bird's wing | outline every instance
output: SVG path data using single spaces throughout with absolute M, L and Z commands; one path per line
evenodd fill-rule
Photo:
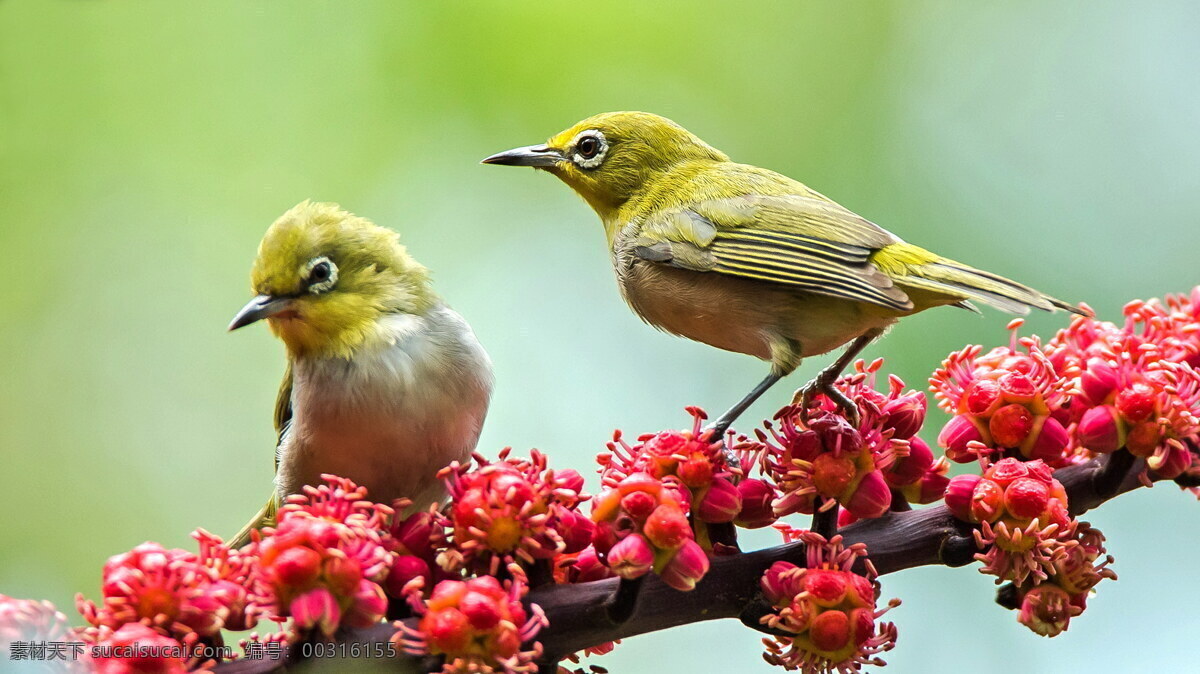
M 274 423 L 277 434 L 277 443 L 275 455 L 275 469 L 278 470 L 280 460 L 279 447 L 282 443 L 284 435 L 291 421 L 293 413 L 291 400 L 292 396 L 293 380 L 292 367 L 289 360 L 284 376 L 280 390 L 277 397 L 274 416 Z
M 873 304 L 900 311 L 912 310 L 913 303 L 891 278 L 872 263 L 871 256 L 880 249 L 901 241 L 894 235 L 832 202 L 809 196 L 774 196 L 750 194 L 737 197 L 708 200 L 660 211 L 629 226 L 631 250 L 642 259 L 697 271 L 710 272 L 786 285 L 810 292 Z

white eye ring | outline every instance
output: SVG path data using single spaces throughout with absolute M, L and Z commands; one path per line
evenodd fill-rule
M 571 147 L 574 148 L 572 161 L 582 169 L 591 169 L 600 165 L 604 159 L 609 146 L 603 133 L 596 129 L 591 129 L 579 133 L 571 142 Z M 580 153 L 579 146 L 582 141 L 589 138 L 595 140 L 598 145 L 598 149 L 594 155 L 587 157 Z
M 303 278 L 307 284 L 307 291 L 311 294 L 320 294 L 326 292 L 331 289 L 336 285 L 338 278 L 338 269 L 335 263 L 327 257 L 323 256 L 319 256 L 311 260 L 306 264 L 302 273 Z M 313 279 L 313 270 L 321 265 L 325 265 L 328 270 L 328 275 L 323 279 Z

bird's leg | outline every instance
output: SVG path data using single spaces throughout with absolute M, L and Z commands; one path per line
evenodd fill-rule
M 723 414 L 706 430 L 711 431 L 709 438 L 714 441 L 720 440 L 735 420 L 752 404 L 773 385 L 783 377 L 772 372 L 756 386 L 744 397 Z M 730 468 L 735 469 L 740 467 L 738 459 L 727 449 L 725 459 Z
M 792 404 L 800 404 L 802 417 L 806 419 L 812 397 L 818 393 L 823 393 L 842 409 L 853 426 L 857 427 L 859 420 L 857 405 L 833 385 L 837 379 L 856 357 L 877 337 L 882 334 L 882 330 L 872 330 L 856 338 L 836 361 L 822 370 L 810 381 L 794 393 Z

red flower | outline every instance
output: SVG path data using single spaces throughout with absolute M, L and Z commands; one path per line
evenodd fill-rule
M 547 468 L 546 457 L 534 449 L 529 460 L 510 458 L 508 449 L 504 449 L 493 463 L 476 454 L 473 464 L 460 465 L 456 462 L 441 472 L 453 501 L 442 523 L 452 531 L 451 542 L 453 546 L 446 564 L 449 568 L 465 567 L 478 572 L 494 574 L 501 568 L 513 562 L 530 566 L 536 560 L 552 560 L 556 555 L 577 553 L 589 543 L 592 523 L 574 511 L 588 497 L 581 493 L 582 480 L 575 471 L 565 471 L 560 477 Z
M 259 541 L 253 545 L 261 561 L 254 571 L 253 582 L 268 597 L 275 613 L 280 616 L 294 618 L 297 629 L 303 632 L 314 630 L 329 638 L 340 625 L 366 626 L 382 620 L 386 606 L 382 587 L 396 555 L 388 549 L 385 539 L 391 508 L 366 500 L 366 490 L 346 479 L 325 475 L 326 484 L 318 487 L 306 486 L 304 495 L 291 496 L 279 513 L 277 527 L 263 530 Z
M 1052 466 L 1064 466 L 1074 460 L 1069 436 L 1063 422 L 1079 368 L 1075 364 L 1064 362 L 1057 366 L 1042 348 L 1036 337 L 1018 338 L 1016 330 L 1024 323 L 1019 319 L 1008 324 L 1012 335 L 1009 345 L 983 353 L 981 346 L 970 346 L 947 357 L 929 381 L 941 408 L 955 415 L 939 434 L 938 442 L 952 461 L 969 462 L 992 453 L 995 448 L 1017 451 L 1026 459 L 1040 459 Z
M 92 627 L 84 634 L 93 644 L 100 639 L 100 627 L 106 635 L 117 632 L 126 624 L 140 622 L 178 645 L 191 636 L 219 642 L 221 628 L 240 630 L 254 625 L 263 599 L 247 589 L 251 566 L 255 562 L 253 550 L 230 550 L 219 538 L 198 529 L 193 535 L 200 543 L 200 555 L 177 549 L 166 549 L 156 543 L 145 543 L 128 552 L 111 557 L 103 567 L 102 603 L 98 605 L 78 594 L 76 602 L 79 611 Z
M 789 632 L 796 636 L 778 636 L 763 641 L 768 646 L 764 657 L 770 663 L 812 674 L 832 672 L 857 672 L 865 664 L 880 666 L 886 664 L 875 655 L 895 646 L 896 630 L 892 623 L 877 624 L 877 620 L 889 609 L 898 605 L 900 600 L 891 600 L 885 609 L 876 609 L 876 584 L 873 567 L 867 562 L 867 576 L 857 575 L 851 570 L 858 558 L 866 558 L 866 548 L 860 543 L 844 548 L 839 535 L 828 541 L 815 533 L 786 529 L 784 538 L 804 541 L 807 547 L 807 569 L 786 562 L 776 562 L 764 575 L 760 582 L 764 596 L 776 609 L 761 619 L 762 624 L 774 629 Z
M 813 513 L 817 497 L 828 503 L 838 502 L 857 518 L 875 518 L 887 512 L 893 500 L 892 488 L 901 489 L 924 481 L 930 475 L 937 483 L 946 470 L 945 466 L 934 464 L 932 453 L 924 443 L 913 435 L 924 419 L 924 395 L 915 391 L 904 392 L 902 380 L 894 376 L 889 377 L 889 392 L 884 394 L 874 390 L 874 381 L 883 361 L 878 360 L 867 366 L 862 360 L 854 364 L 857 372 L 838 381 L 838 388 L 859 406 L 859 426 L 852 427 L 836 406 L 823 396 L 817 398 L 817 407 L 805 422 L 798 407 L 782 409 L 766 432 L 758 431 L 761 447 L 758 460 L 781 494 L 772 504 L 777 517 L 792 513 Z M 930 497 L 920 487 L 904 492 L 920 499 Z
M 533 604 L 527 612 L 520 600 L 527 590 L 519 580 L 520 569 L 511 568 L 514 579 L 503 585 L 493 576 L 482 576 L 464 581 L 444 580 L 435 586 L 427 600 L 421 600 L 417 593 L 410 594 L 410 602 L 421 619 L 415 629 L 400 622 L 401 628 L 391 640 L 411 655 L 440 655 L 445 657 L 444 672 L 536 672 L 534 661 L 541 655 L 541 646 L 536 641 L 529 650 L 521 650 L 522 644 L 533 640 L 547 622 L 540 608 Z

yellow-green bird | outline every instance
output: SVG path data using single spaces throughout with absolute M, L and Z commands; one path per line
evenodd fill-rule
M 723 349 L 770 360 L 771 374 L 717 421 L 714 427 L 721 434 L 742 411 L 779 379 L 795 370 L 803 358 L 825 353 L 850 342 L 846 352 L 797 393 L 806 405 L 813 393 L 824 392 L 854 416 L 857 410 L 831 385 L 862 348 L 900 318 L 937 306 L 956 305 L 972 309 L 971 299 L 1020 315 L 1031 309 L 1080 311 L 1061 301 L 1006 278 L 953 261 L 907 242 L 793 179 L 767 169 L 737 163 L 669 119 L 644 112 L 610 112 L 587 118 L 541 144 L 512 149 L 486 158 L 482 163 L 540 168 L 554 174 L 584 198 L 603 222 L 621 294 L 640 318 L 660 329 Z
M 436 473 L 454 460 L 464 461 L 476 445 L 489 404 L 493 378 L 491 361 L 464 318 L 444 304 L 431 287 L 427 269 L 410 257 L 396 233 L 340 209 L 336 204 L 305 201 L 285 213 L 269 228 L 260 245 L 251 276 L 254 297 L 232 320 L 230 331 L 263 319 L 287 347 L 288 365 L 277 402 L 275 422 L 279 436 L 274 493 L 265 508 L 234 538 L 238 546 L 248 541 L 250 530 L 271 524 L 282 497 L 302 491 L 303 486 L 320 484 L 323 472 L 348 478 L 367 488 L 370 499 L 385 503 L 407 496 L 420 508 L 445 497 Z

